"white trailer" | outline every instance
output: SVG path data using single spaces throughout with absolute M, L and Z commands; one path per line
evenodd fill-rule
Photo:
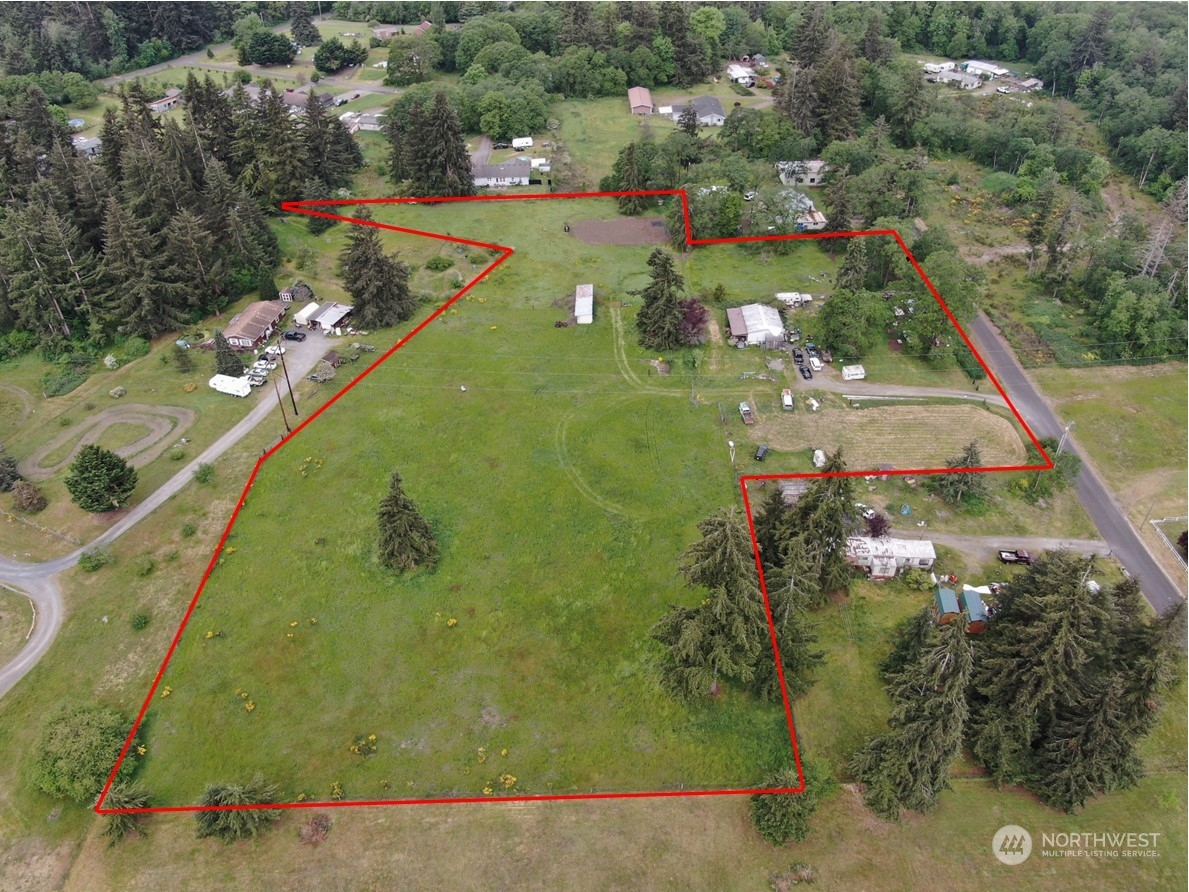
M 248 377 L 234 377 L 226 375 L 217 374 L 209 380 L 209 386 L 219 392 L 239 397 L 247 397 L 251 391 L 251 387 Z
M 842 376 L 843 380 L 861 380 L 865 378 L 865 368 L 861 365 L 850 365 L 842 367 Z
M 511 143 L 514 149 L 520 149 L 531 148 L 533 145 L 533 139 L 530 137 L 525 137 L 523 138 L 514 138 Z

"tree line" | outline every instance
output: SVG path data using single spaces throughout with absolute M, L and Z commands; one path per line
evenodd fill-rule
M 134 87 L 125 92 L 120 109 L 106 112 L 101 130 L 102 154 L 94 160 L 77 155 L 66 127 L 51 113 L 46 95 L 33 85 L 9 107 L 18 125 L 0 132 L 0 186 L 6 197 L 0 246 L 0 326 L 8 351 L 40 347 L 56 355 L 72 345 L 101 345 L 121 337 L 151 338 L 217 312 L 270 276 L 279 259 L 278 245 L 265 216 L 282 199 L 329 197 L 331 190 L 345 186 L 362 158 L 350 134 L 314 100 L 302 118 L 291 117 L 279 93 L 266 83 L 253 104 L 241 86 L 228 97 L 209 79 L 189 77 L 185 86 L 186 114 L 183 122 L 157 119 L 147 110 L 145 93 Z

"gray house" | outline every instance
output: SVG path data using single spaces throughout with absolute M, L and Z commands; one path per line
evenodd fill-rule
M 675 122 L 679 121 L 681 115 L 687 106 L 692 106 L 697 112 L 699 126 L 724 126 L 726 118 L 722 104 L 716 97 L 706 96 L 700 96 L 690 100 L 687 105 L 675 105 L 671 107 L 672 118 Z
M 473 179 L 475 187 L 504 187 L 516 185 L 528 185 L 531 173 L 531 164 L 529 160 L 514 159 L 502 164 L 473 164 Z

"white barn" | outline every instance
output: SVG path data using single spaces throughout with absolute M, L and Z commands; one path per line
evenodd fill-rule
M 762 345 L 770 343 L 780 343 L 784 338 L 784 325 L 779 313 L 774 307 L 758 304 L 752 304 L 741 307 L 728 309 L 727 313 L 731 339 L 737 343 L 749 345 Z
M 593 284 L 581 284 L 576 288 L 574 314 L 576 319 L 576 323 L 580 325 L 593 323 Z

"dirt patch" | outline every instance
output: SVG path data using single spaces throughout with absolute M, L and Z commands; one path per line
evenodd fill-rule
M 28 836 L 15 841 L 0 857 L 0 887 L 11 892 L 38 892 L 49 889 L 58 889 L 66 879 L 77 851 L 77 845 L 72 842 L 62 842 L 51 848 L 51 844 L 43 838 Z
M 587 220 L 570 223 L 570 234 L 585 243 L 599 245 L 635 245 L 664 244 L 669 241 L 669 234 L 664 220 L 660 218 L 635 218 L 625 217 L 614 220 Z
M 858 410 L 829 410 L 819 412 L 760 416 L 748 433 L 753 442 L 766 444 L 777 450 L 792 452 L 818 448 L 830 452 L 842 446 L 850 469 L 869 469 L 884 461 L 900 468 L 921 468 L 940 467 L 972 440 L 978 443 L 986 466 L 1021 464 L 1025 457 L 1024 446 L 1011 423 L 999 416 L 975 406 L 890 406 Z
M 190 409 L 176 407 L 128 404 L 109 408 L 94 414 L 43 446 L 20 464 L 20 471 L 30 481 L 46 480 L 67 466 L 83 446 L 96 442 L 109 427 L 118 424 L 127 424 L 145 428 L 147 432 L 143 437 L 114 451 L 136 467 L 143 466 L 158 457 L 174 438 L 181 435 L 196 419 L 197 413 Z M 49 466 L 42 466 L 43 458 L 56 452 L 70 442 L 76 442 L 65 458 Z

